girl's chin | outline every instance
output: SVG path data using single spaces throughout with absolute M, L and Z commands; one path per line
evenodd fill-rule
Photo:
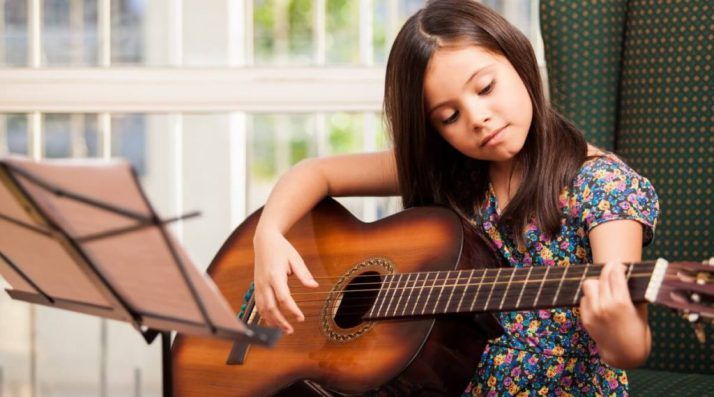
M 513 160 L 522 148 L 522 144 L 520 147 L 509 147 L 507 144 L 499 147 L 483 150 L 483 149 L 465 152 L 466 151 L 461 151 L 462 154 L 472 159 L 491 162 L 505 162 Z
M 492 162 L 508 162 L 513 160 L 516 156 L 517 152 L 503 151 L 499 151 L 494 153 L 490 153 L 489 155 L 485 156 L 484 160 Z

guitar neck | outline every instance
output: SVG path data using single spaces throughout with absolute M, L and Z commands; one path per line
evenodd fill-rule
M 384 276 L 374 304 L 363 318 L 367 320 L 478 312 L 491 312 L 540 309 L 558 307 L 572 307 L 578 305 L 583 295 L 582 283 L 587 278 L 598 278 L 604 265 L 598 264 L 564 266 L 542 266 L 523 268 L 493 268 L 392 274 Z M 627 263 L 626 277 L 631 298 L 636 303 L 645 301 L 645 294 L 655 266 L 655 262 Z

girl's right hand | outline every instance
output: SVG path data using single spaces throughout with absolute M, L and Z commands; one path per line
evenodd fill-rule
M 305 286 L 314 288 L 319 285 L 314 279 L 297 251 L 281 233 L 276 232 L 256 232 L 253 243 L 255 255 L 254 267 L 255 303 L 258 311 L 268 326 L 278 326 L 288 334 L 293 334 L 293 328 L 281 311 L 282 308 L 294 316 L 297 321 L 304 321 L 305 317 L 293 298 L 288 285 L 288 276 L 294 274 Z

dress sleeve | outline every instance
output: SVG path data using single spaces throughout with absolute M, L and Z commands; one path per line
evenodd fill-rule
M 627 219 L 637 221 L 643 225 L 643 246 L 649 245 L 653 240 L 659 209 L 658 197 L 653 186 L 648 179 L 640 175 L 623 163 L 606 158 L 595 162 L 577 181 L 576 190 L 577 198 L 581 205 L 580 217 L 588 234 L 595 226 L 609 221 Z

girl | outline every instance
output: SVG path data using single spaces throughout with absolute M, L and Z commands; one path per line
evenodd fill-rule
M 512 267 L 559 266 L 580 263 L 607 263 L 599 278 L 585 280 L 580 307 L 498 314 L 506 334 L 490 342 L 480 359 L 480 366 L 464 395 L 560 395 L 627 394 L 627 378 L 621 368 L 637 367 L 649 354 L 651 340 L 645 304 L 635 306 L 631 302 L 621 261 L 640 261 L 642 246 L 652 241 L 659 205 L 652 185 L 612 154 L 588 145 L 580 131 L 550 107 L 545 100 L 534 52 L 525 36 L 489 8 L 470 0 L 432 0 L 406 22 L 394 42 L 387 65 L 384 109 L 393 141 L 393 149 L 385 152 L 303 160 L 280 179 L 267 201 L 254 238 L 256 306 L 268 323 L 292 332 L 287 316 L 303 322 L 304 316 L 290 294 L 286 277 L 294 274 L 306 287 L 318 286 L 305 265 L 283 234 L 324 196 L 373 195 L 401 195 L 404 206 L 447 205 L 487 236 Z

